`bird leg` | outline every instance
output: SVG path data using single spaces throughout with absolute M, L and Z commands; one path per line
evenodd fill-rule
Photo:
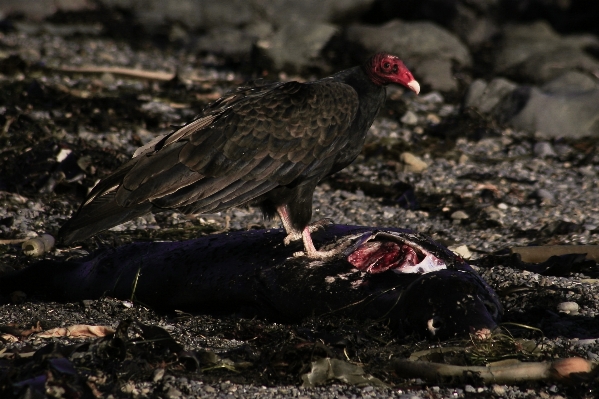
M 291 242 L 296 241 L 303 239 L 303 232 L 290 227 L 289 229 L 285 228 L 286 232 L 289 234 L 285 237 L 284 242 L 285 245 L 289 245 Z M 314 222 L 307 226 L 308 232 L 312 233 L 323 228 L 327 225 L 333 224 L 333 221 L 329 218 L 324 218 Z
M 305 227 L 302 233 L 302 237 L 304 245 L 305 252 L 298 252 L 294 253 L 294 256 L 306 256 L 311 259 L 325 259 L 333 257 L 343 252 L 348 246 L 349 242 L 337 246 L 330 250 L 326 251 L 317 250 L 314 245 L 311 237 L 312 225 Z M 316 230 L 322 227 L 325 224 L 320 224 L 314 229 Z M 325 220 L 330 220 L 328 219 L 322 219 Z M 315 223 L 323 222 L 321 221 Z
M 287 235 L 284 240 L 284 245 L 289 245 L 291 242 L 300 240 L 302 237 L 302 232 L 294 228 L 292 224 L 290 219 L 288 210 L 286 206 L 281 206 L 276 208 L 282 223 Z
M 286 206 L 279 206 L 277 210 L 287 234 L 284 240 L 284 244 L 287 245 L 294 241 L 302 240 L 304 245 L 305 252 L 300 252 L 294 253 L 294 256 L 300 256 L 305 255 L 310 258 L 315 259 L 322 259 L 331 257 L 341 252 L 338 248 L 328 251 L 322 251 L 316 250 L 311 237 L 311 233 L 323 228 L 327 225 L 334 223 L 330 218 L 324 218 L 308 225 L 301 231 L 293 227 L 290 219 L 288 210 Z

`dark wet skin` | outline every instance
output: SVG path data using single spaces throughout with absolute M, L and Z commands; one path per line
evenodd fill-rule
M 284 230 L 259 230 L 207 236 L 193 240 L 178 242 L 135 243 L 103 251 L 88 259 L 66 262 L 42 261 L 18 274 L 0 279 L 0 290 L 12 292 L 17 289 L 51 299 L 69 301 L 97 298 L 107 295 L 124 299 L 135 298 L 148 306 L 171 311 L 175 309 L 202 313 L 223 314 L 233 313 L 283 322 L 295 322 L 314 315 L 330 313 L 363 319 L 387 318 L 398 332 L 415 331 L 423 335 L 432 334 L 427 324 L 436 323 L 434 338 L 468 334 L 471 329 L 493 329 L 501 316 L 501 306 L 494 292 L 463 260 L 425 236 L 402 229 L 373 229 L 367 227 L 332 225 L 315 234 L 316 243 L 325 248 L 343 246 L 345 252 L 325 261 L 292 256 L 301 244 L 283 245 Z M 445 268 L 421 275 L 419 262 L 431 257 L 440 261 Z M 415 273 L 401 272 L 415 265 Z

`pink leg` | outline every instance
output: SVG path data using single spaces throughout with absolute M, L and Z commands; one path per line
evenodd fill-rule
M 336 247 L 328 251 L 324 251 L 316 250 L 311 237 L 311 228 L 312 227 L 308 226 L 302 231 L 302 235 L 305 251 L 305 255 L 309 258 L 314 259 L 323 259 L 330 258 L 337 255 L 343 251 L 347 247 L 345 246 Z M 294 256 L 299 256 L 304 255 L 302 252 L 294 254 Z
M 302 233 L 298 230 L 294 229 L 291 223 L 287 207 L 285 206 L 277 207 L 277 211 L 287 234 L 287 236 L 284 240 L 284 244 L 289 245 L 292 241 L 296 241 L 302 238 Z
M 329 219 L 323 219 L 306 226 L 301 232 L 293 227 L 290 219 L 288 210 L 286 206 L 277 207 L 277 212 L 281 219 L 283 225 L 287 234 L 284 240 L 284 245 L 289 245 L 292 241 L 303 240 L 305 252 L 299 252 L 294 254 L 294 256 L 301 256 L 305 255 L 310 258 L 315 259 L 322 259 L 332 257 L 341 251 L 337 249 L 335 249 L 328 251 L 322 251 L 316 250 L 311 237 L 311 233 L 333 222 Z

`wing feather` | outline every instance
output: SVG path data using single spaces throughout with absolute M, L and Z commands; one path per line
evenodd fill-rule
M 279 186 L 294 185 L 303 179 L 326 174 L 331 163 L 322 162 L 340 151 L 347 141 L 346 134 L 357 114 L 358 96 L 354 89 L 348 85 L 330 80 L 309 83 L 294 82 L 256 85 L 240 88 L 207 106 L 197 118 L 168 135 L 159 137 L 136 151 L 133 158 L 94 188 L 71 223 L 89 235 L 93 234 L 94 226 L 81 227 L 83 222 L 95 223 L 97 231 L 114 226 L 111 221 L 121 223 L 152 208 L 178 208 L 186 212 L 203 212 L 243 204 L 260 196 Z M 93 211 L 100 211 L 103 216 L 120 208 L 123 215 L 103 219 L 93 215 Z M 75 234 L 67 228 L 64 235 Z

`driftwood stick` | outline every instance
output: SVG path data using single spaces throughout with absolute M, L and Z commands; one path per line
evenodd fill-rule
M 95 73 L 93 74 L 110 73 L 116 75 L 133 78 L 162 81 L 170 81 L 175 77 L 175 73 L 156 71 L 149 71 L 145 70 L 122 67 L 89 66 L 76 67 L 64 66 L 55 69 L 62 72 L 81 73 Z
M 559 359 L 552 362 L 500 362 L 486 366 L 461 366 L 422 361 L 412 361 L 405 359 L 397 360 L 392 363 L 395 371 L 400 377 L 409 378 L 420 378 L 428 381 L 435 382 L 441 379 L 450 379 L 461 382 L 475 378 L 485 383 L 491 383 L 506 384 L 527 381 L 551 379 L 557 380 L 568 379 L 573 374 L 587 374 L 591 372 L 591 363 L 583 358 L 573 358 Z
M 24 238 L 20 239 L 0 239 L 0 245 L 9 245 L 20 244 L 30 239 L 28 238 Z
M 513 254 L 520 254 L 522 262 L 533 263 L 540 263 L 546 261 L 549 257 L 570 254 L 586 254 L 586 259 L 593 260 L 599 263 L 599 245 L 552 245 L 548 246 L 513 247 L 510 252 Z

